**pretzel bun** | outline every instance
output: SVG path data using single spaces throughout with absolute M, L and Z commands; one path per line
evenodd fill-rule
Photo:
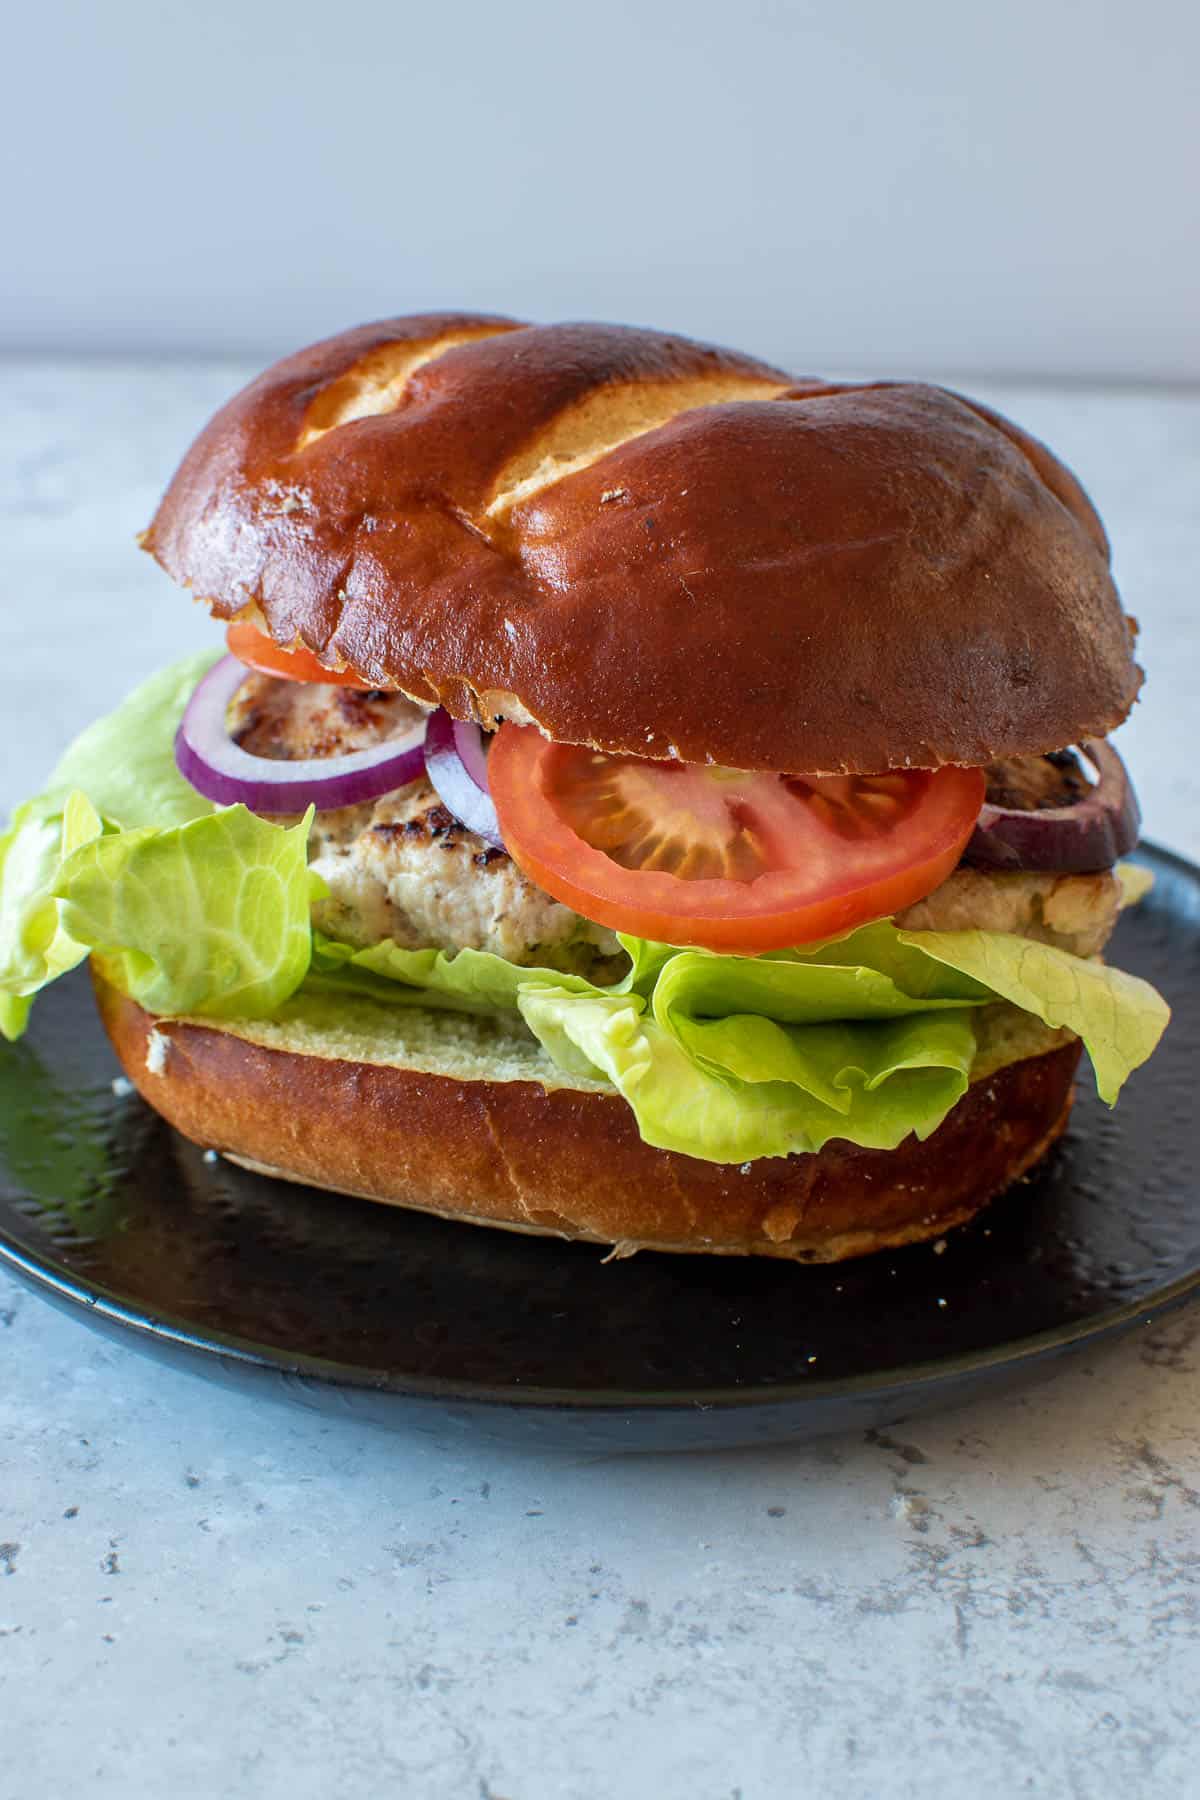
M 985 407 L 935 386 L 801 381 L 748 357 L 653 331 L 589 324 L 535 326 L 495 317 L 441 314 L 387 320 L 338 335 L 277 363 L 219 412 L 186 455 L 142 541 L 164 568 L 224 618 L 250 616 L 284 645 L 303 644 L 328 663 L 466 718 L 533 720 L 552 738 L 619 753 L 794 772 L 851 772 L 985 762 L 1105 735 L 1127 715 L 1140 683 L 1100 521 L 1076 480 L 1043 446 Z
M 238 1024 L 156 1019 L 94 974 L 100 1011 L 117 1056 L 144 1098 L 185 1136 L 263 1173 L 460 1220 L 614 1246 L 618 1255 L 645 1248 L 829 1262 L 937 1236 L 971 1217 L 1041 1157 L 1066 1126 L 1080 1045 L 1062 1033 L 1026 1039 L 1037 1051 L 983 1074 L 927 1141 L 908 1137 L 893 1151 L 871 1151 L 834 1141 L 817 1153 L 720 1166 L 647 1146 L 626 1103 L 601 1084 L 562 1075 L 533 1043 L 486 1021 L 342 998 L 293 1002 L 282 1021 Z

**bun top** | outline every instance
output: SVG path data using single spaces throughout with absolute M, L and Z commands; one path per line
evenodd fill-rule
M 142 541 L 165 569 L 225 619 L 242 614 L 337 666 L 466 718 L 533 720 L 553 739 L 638 755 L 794 772 L 833 773 L 987 762 L 1104 735 L 1126 716 L 1142 680 L 1110 570 L 1105 531 L 1079 484 L 1045 447 L 987 408 L 936 386 L 799 381 L 750 358 L 665 333 L 590 323 L 531 327 L 505 318 L 447 314 L 391 319 L 338 335 L 277 363 L 219 411 L 188 452 Z

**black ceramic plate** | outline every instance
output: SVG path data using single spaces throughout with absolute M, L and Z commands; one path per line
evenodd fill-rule
M 1153 1319 L 1200 1287 L 1200 1108 L 1200 869 L 1152 848 L 1141 855 L 1158 877 L 1152 898 L 1121 921 L 1112 958 L 1154 982 L 1176 1006 L 1175 1020 L 1152 1064 L 1134 1077 L 1114 1114 L 1083 1089 L 1067 1137 L 1038 1172 L 936 1252 L 928 1245 L 826 1269 L 753 1260 L 649 1255 L 605 1265 L 597 1249 L 456 1225 L 244 1174 L 179 1138 L 134 1095 L 123 1093 L 82 972 L 40 999 L 27 1040 L 0 1052 L 0 1260 L 81 1318 L 209 1375 L 317 1405 L 446 1434 L 455 1428 L 591 1449 L 696 1448 L 809 1437 L 851 1427 L 879 1426 L 1032 1373 L 1063 1353 Z

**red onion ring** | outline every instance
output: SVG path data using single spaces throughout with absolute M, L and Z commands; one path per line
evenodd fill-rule
M 505 846 L 488 785 L 483 733 L 477 725 L 453 719 L 440 708 L 430 716 L 425 736 L 424 759 L 428 778 L 446 808 L 467 828 L 493 847 L 503 850 Z
M 408 733 L 367 750 L 336 757 L 286 761 L 254 756 L 239 747 L 228 734 L 227 714 L 230 703 L 252 671 L 232 655 L 221 659 L 202 679 L 187 705 L 175 739 L 175 762 L 186 780 L 206 798 L 224 806 L 240 802 L 256 813 L 303 813 L 311 803 L 319 810 L 330 810 L 372 799 L 410 783 L 422 773 L 422 746 L 427 722 L 423 718 Z
M 973 835 L 964 852 L 963 861 L 969 865 L 1004 870 L 1088 873 L 1105 871 L 1136 846 L 1142 821 L 1133 788 L 1120 756 L 1103 740 L 1082 740 L 1078 748 L 1095 767 L 1098 779 L 1088 795 L 1071 805 L 1040 810 L 1009 809 L 985 803 Z

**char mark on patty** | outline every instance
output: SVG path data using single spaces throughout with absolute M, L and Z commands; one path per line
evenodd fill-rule
M 229 717 L 230 736 L 246 753 L 272 760 L 300 760 L 344 755 L 371 748 L 410 731 L 425 713 L 402 694 L 383 691 L 366 692 L 325 683 L 298 683 L 251 672 L 233 700 Z
M 414 845 L 435 844 L 443 850 L 472 849 L 477 841 L 453 814 L 438 801 L 402 820 L 380 819 L 371 825 L 370 830 L 386 843 L 398 841 Z M 478 868 L 488 868 L 499 862 L 509 860 L 507 851 L 487 845 L 472 855 L 472 861 Z
M 1037 756 L 1013 757 L 996 762 L 986 767 L 987 790 L 987 803 L 1010 810 L 1040 811 L 1073 805 L 1086 798 L 1091 791 L 1091 785 L 1075 752 L 1068 749 Z

